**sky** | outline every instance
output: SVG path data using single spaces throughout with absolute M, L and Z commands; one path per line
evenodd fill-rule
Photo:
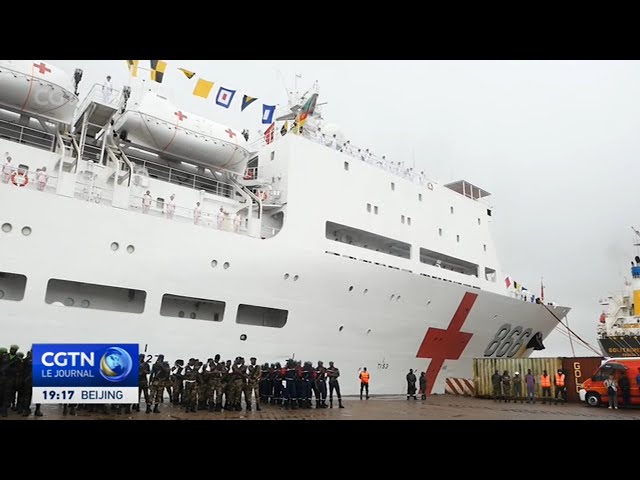
M 623 289 L 625 277 L 630 280 L 630 260 L 640 253 L 633 245 L 634 235 L 631 226 L 640 229 L 639 199 L 634 180 L 640 178 L 640 61 L 418 61 L 166 60 L 168 66 L 162 86 L 172 102 L 185 110 L 237 129 L 261 130 L 261 103 L 287 105 L 286 89 L 293 90 L 297 76 L 298 90 L 305 90 L 318 80 L 325 121 L 339 125 L 347 139 L 393 161 L 403 160 L 442 183 L 463 179 L 492 193 L 494 239 L 502 268 L 510 277 L 538 294 L 544 276 L 545 300 L 573 307 L 567 318 L 571 329 L 597 348 L 595 331 L 602 309 L 598 300 Z M 75 68 L 83 68 L 80 97 L 93 85 L 111 74 L 114 90 L 129 82 L 125 60 L 48 60 L 72 74 Z M 238 91 L 230 109 L 215 105 L 213 92 L 207 100 L 191 95 L 198 77 L 215 82 L 214 91 L 220 86 Z M 552 333 L 537 356 L 572 356 L 569 340 L 558 332 Z M 242 113 L 239 107 L 243 93 L 259 99 Z M 576 356 L 595 355 L 574 342 Z M 190 81 L 178 70 L 179 66 L 197 73 Z M 148 68 L 148 60 L 139 64 Z

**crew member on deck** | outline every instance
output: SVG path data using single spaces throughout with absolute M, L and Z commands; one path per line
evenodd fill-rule
M 171 194 L 169 201 L 166 204 L 166 218 L 170 220 L 173 219 L 176 207 L 175 200 L 175 194 Z
M 46 166 L 44 166 L 36 172 L 37 182 L 37 187 L 39 191 L 44 191 L 45 188 L 48 180 L 48 176 L 46 170 Z
M 142 210 L 144 214 L 148 214 L 151 205 L 152 199 L 152 195 L 151 197 L 150 191 L 145 191 L 147 192 L 143 195 L 142 202 Z
M 200 224 L 200 220 L 202 213 L 202 211 L 200 207 L 200 202 L 197 202 L 194 211 L 194 223 L 195 225 L 199 225 Z
M 102 87 L 104 102 L 108 104 L 110 102 L 112 93 L 113 87 L 112 88 L 111 76 L 107 75 L 105 83 Z
M 9 152 L 5 153 L 6 159 L 2 169 L 3 179 L 3 183 L 8 183 L 11 177 L 15 170 L 14 166 L 11 164 L 12 160 L 11 155 L 10 157 L 8 153 Z

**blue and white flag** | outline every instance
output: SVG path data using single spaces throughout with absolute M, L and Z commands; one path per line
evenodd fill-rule
M 225 87 L 220 87 L 216 97 L 216 104 L 228 109 L 230 105 L 236 92 L 235 90 L 226 89 Z
M 270 124 L 273 122 L 273 118 L 276 106 L 274 105 L 267 105 L 263 104 L 262 124 Z

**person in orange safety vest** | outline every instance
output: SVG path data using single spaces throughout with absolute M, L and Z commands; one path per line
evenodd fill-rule
M 555 403 L 558 404 L 558 397 L 560 394 L 562 402 L 566 403 L 566 384 L 565 380 L 566 378 L 564 373 L 559 368 L 556 374 L 554 379 L 555 391 Z
M 362 400 L 363 392 L 364 389 L 366 392 L 366 398 L 368 401 L 369 397 L 369 383 L 370 375 L 366 367 L 364 367 L 362 372 L 360 372 L 359 376 L 361 384 L 360 385 L 360 400 Z
M 549 400 L 551 400 L 551 377 L 548 375 L 546 370 L 544 370 L 540 378 L 540 384 L 542 388 L 542 394 L 543 404 L 546 404 L 546 397 L 549 397 Z

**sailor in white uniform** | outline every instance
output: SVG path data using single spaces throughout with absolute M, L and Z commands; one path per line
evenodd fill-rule
M 202 213 L 202 211 L 200 207 L 200 202 L 197 202 L 194 211 L 194 224 L 199 226 Z
M 46 170 L 46 166 L 41 169 L 39 169 L 36 173 L 37 187 L 39 191 L 44 191 L 45 188 L 48 180 L 48 176 Z
M 219 211 L 217 215 L 217 228 L 221 230 L 222 229 L 224 224 L 225 214 L 223 207 L 220 207 Z
M 112 85 L 111 78 L 109 75 L 106 77 L 106 81 L 105 83 L 102 87 L 104 102 L 108 104 L 110 102 L 113 88 Z
M 14 166 L 11 164 L 12 158 L 6 152 L 6 160 L 2 170 L 3 178 L 3 183 L 8 183 L 11 177 L 15 170 Z
M 150 195 L 150 191 L 145 191 L 147 192 L 143 195 L 142 202 L 142 210 L 144 214 L 148 214 L 151 204 L 152 200 L 152 196 Z
M 335 150 L 339 149 L 338 148 L 338 145 L 337 138 L 336 134 L 333 134 L 333 136 L 331 140 L 331 148 Z
M 166 218 L 170 220 L 173 219 L 176 207 L 175 200 L 175 194 L 172 194 L 169 200 L 166 205 Z

